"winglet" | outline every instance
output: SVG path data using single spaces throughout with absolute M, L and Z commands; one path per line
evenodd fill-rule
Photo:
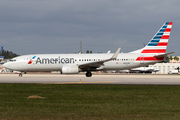
M 106 53 L 108 54 L 112 51 L 110 50 Z
M 110 59 L 112 59 L 112 60 L 117 58 L 117 57 L 119 53 L 121 48 L 118 48 L 116 52 L 114 54 Z

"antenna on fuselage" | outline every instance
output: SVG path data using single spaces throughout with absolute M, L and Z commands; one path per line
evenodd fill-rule
M 143 42 L 144 48 L 146 46 L 145 42 L 144 44 Z

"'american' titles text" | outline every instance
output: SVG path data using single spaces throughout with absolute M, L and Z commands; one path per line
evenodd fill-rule
M 60 64 L 74 63 L 74 58 L 59 58 L 61 57 L 55 58 L 42 58 L 42 60 L 39 56 L 36 61 L 36 64 L 58 64 L 62 63 Z

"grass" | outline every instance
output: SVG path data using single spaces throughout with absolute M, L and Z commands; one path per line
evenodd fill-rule
M 0 119 L 53 119 L 67 119 L 74 120 L 85 119 L 89 120 L 103 119 L 107 120 L 132 119 L 153 119 L 157 120 L 162 119 L 179 119 L 180 115 L 180 86 L 162 86 L 140 85 L 85 85 L 81 84 L 73 85 L 63 85 L 41 84 L 0 84 Z M 38 98 L 27 98 L 33 95 L 38 95 L 41 97 L 45 97 L 44 99 Z

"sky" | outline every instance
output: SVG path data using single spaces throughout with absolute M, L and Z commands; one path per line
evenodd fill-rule
M 179 32 L 180 34 L 180 17 L 179 13 L 180 9 L 180 0 L 0 0 L 0 46 L 4 46 L 4 50 L 8 50 L 20 55 L 31 54 L 37 54 L 78 53 L 80 50 L 80 41 L 82 41 L 82 52 L 85 53 L 88 49 L 94 53 L 101 52 L 106 53 L 109 49 L 113 53 L 121 46 L 121 52 L 130 52 L 142 48 L 143 44 L 147 44 L 154 35 L 165 22 L 173 22 L 173 25 L 168 45 L 167 52 L 172 52 L 177 51 L 176 55 L 180 55 Z

